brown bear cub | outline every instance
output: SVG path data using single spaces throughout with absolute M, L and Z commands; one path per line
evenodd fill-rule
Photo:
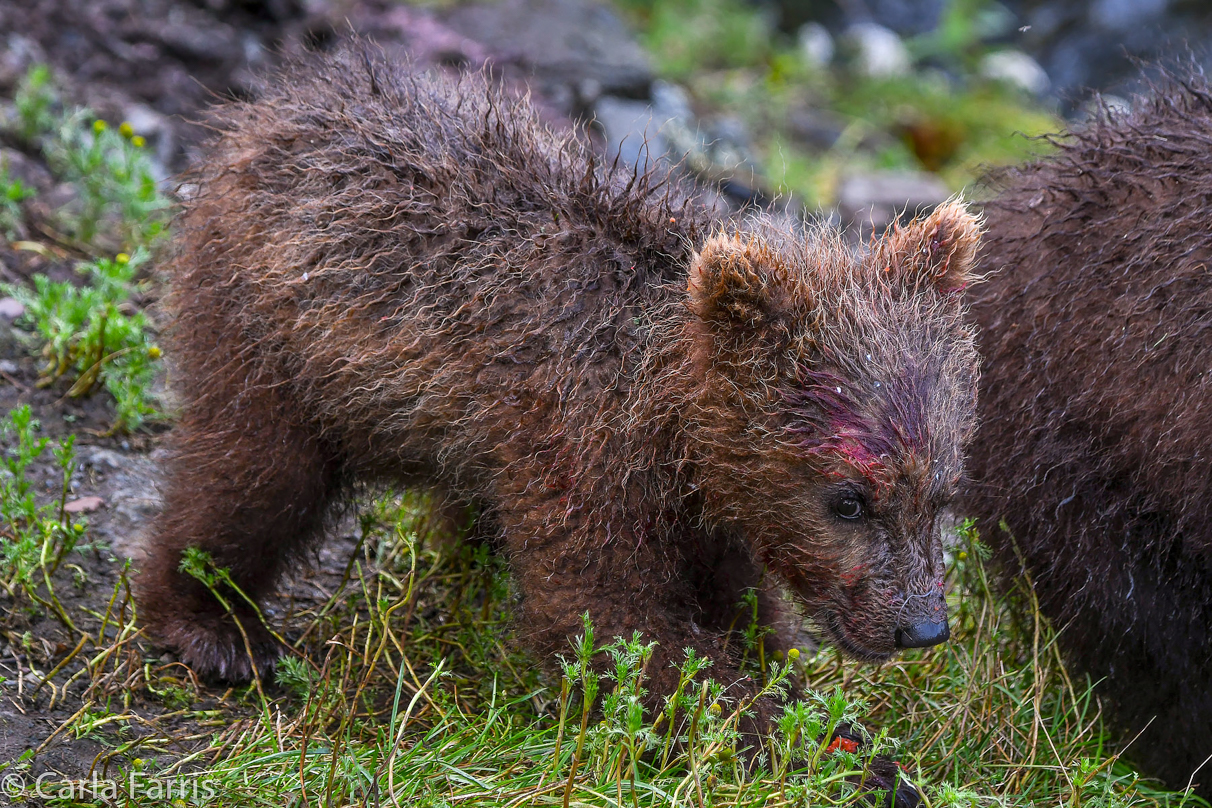
M 744 591 L 774 577 L 792 591 L 828 636 L 853 656 L 872 661 L 947 638 L 938 514 L 955 493 L 974 416 L 977 362 L 961 299 L 980 236 L 977 221 L 955 202 L 857 252 L 831 232 L 714 220 L 697 202 L 599 162 L 581 141 L 551 132 L 526 103 L 493 90 L 480 76 L 457 80 L 417 74 L 358 47 L 296 66 L 255 101 L 227 105 L 179 225 L 172 275 L 174 383 L 183 401 L 163 513 L 155 524 L 138 590 L 148 626 L 199 672 L 232 679 L 251 673 L 244 641 L 212 595 L 178 569 L 185 547 L 205 549 L 251 597 L 261 597 L 321 530 L 331 506 L 358 481 L 434 487 L 481 506 L 520 591 L 519 634 L 541 654 L 564 652 L 587 611 L 604 637 L 640 631 L 660 645 L 649 667 L 655 694 L 673 687 L 684 648 L 711 658 L 719 681 L 742 680 L 726 651 L 725 635 Z M 268 665 L 280 651 L 249 615 L 255 663 Z M 774 621 L 777 598 L 769 597 L 764 618 Z
M 1096 681 L 1127 741 L 1149 725 L 1126 753 L 1174 788 L 1184 788 L 1212 752 L 1212 350 L 1212 92 L 1200 76 L 1165 80 L 1129 114 L 1102 115 L 1059 143 L 1055 155 L 1002 176 L 1003 193 L 986 207 L 989 233 L 981 267 L 991 273 L 973 301 L 985 365 L 980 394 L 981 427 L 971 453 L 973 486 L 963 510 L 981 519 L 982 532 L 1013 571 L 1020 553 L 1034 581 L 1043 611 L 1063 629 L 1058 639 L 1069 660 Z M 1212 797 L 1211 762 L 1195 778 L 1204 797 Z

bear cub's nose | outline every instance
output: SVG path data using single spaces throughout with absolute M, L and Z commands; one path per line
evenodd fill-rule
M 897 628 L 895 636 L 896 645 L 903 649 L 933 646 L 947 641 L 950 635 L 948 621 L 944 619 L 939 622 L 928 620 L 920 621 L 906 628 Z
M 924 615 L 920 612 L 910 618 L 914 621 L 908 626 L 896 628 L 895 643 L 901 649 L 933 646 L 947 641 L 950 635 L 945 598 L 943 596 L 943 584 L 938 582 L 938 592 L 933 596 L 928 597 Z

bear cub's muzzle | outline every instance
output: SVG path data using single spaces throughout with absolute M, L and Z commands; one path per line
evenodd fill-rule
M 895 630 L 895 642 L 897 647 L 902 649 L 926 647 L 937 645 L 947 641 L 950 635 L 944 591 L 941 582 L 935 591 L 925 595 L 911 596 L 911 601 L 917 607 L 912 614 L 903 615 L 902 624 Z

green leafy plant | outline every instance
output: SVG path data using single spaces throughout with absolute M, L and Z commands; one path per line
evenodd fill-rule
M 78 264 L 79 282 L 53 281 L 42 273 L 32 276 L 33 288 L 6 283 L 2 289 L 25 305 L 24 325 L 32 327 L 39 340 L 38 349 L 47 361 L 39 386 L 50 385 L 67 375 L 71 381 L 67 395 L 78 398 L 103 387 L 114 397 L 116 413 L 113 430 L 134 430 L 157 413 L 150 390 L 161 352 L 152 340 L 150 319 L 136 306 L 147 286 L 137 279 L 155 243 L 165 235 L 171 204 L 158 188 L 145 140 L 127 122 L 113 128 L 84 109 L 62 113 L 49 69 L 40 64 L 29 69 L 16 92 L 16 135 L 41 150 L 56 177 L 74 185 L 78 196 L 57 212 L 58 223 L 69 235 L 48 233 L 68 250 L 94 256 Z M 21 215 L 20 205 L 32 192 L 0 172 L 0 225 L 13 233 Z
M 16 230 L 20 224 L 23 216 L 21 203 L 35 196 L 35 191 L 22 183 L 19 179 L 14 179 L 9 176 L 8 167 L 5 163 L 0 163 L 0 231 L 10 240 L 15 237 Z
M 1014 25 L 1014 15 L 1004 6 L 992 0 L 950 0 L 944 5 L 938 27 L 911 40 L 909 46 L 918 58 L 932 57 L 969 71 L 975 68 L 981 56 L 987 51 L 986 42 L 1003 34 Z
M 145 148 L 145 140 L 134 133 L 129 124 L 124 124 L 115 131 L 104 120 L 96 119 L 89 126 L 84 123 L 90 116 L 87 110 L 81 110 L 63 119 L 55 135 L 44 148 L 48 162 L 57 175 L 73 183 L 80 191 L 78 210 L 63 211 L 62 217 L 77 240 L 86 243 L 93 242 L 108 222 L 121 248 L 130 249 L 150 244 L 164 233 L 170 204 L 159 191 Z
M 45 65 L 33 65 L 22 79 L 15 95 L 16 117 L 12 127 L 17 138 L 41 151 L 55 176 L 74 185 L 79 197 L 59 212 L 60 223 L 76 241 L 71 246 L 91 252 L 131 251 L 149 245 L 165 233 L 171 204 L 159 190 L 144 138 L 127 122 L 113 128 L 83 107 L 64 112 L 49 70 Z
M 33 144 L 37 138 L 49 133 L 54 129 L 57 121 L 55 109 L 60 101 L 55 90 L 50 70 L 45 64 L 36 64 L 30 67 L 19 83 L 14 98 L 15 109 L 17 113 L 16 130 L 17 136 L 26 143 Z
M 738 0 L 622 0 L 619 4 L 641 23 L 641 40 L 652 56 L 661 75 L 671 79 L 684 80 L 701 71 L 744 67 L 767 62 L 776 51 L 772 22 L 769 16 Z
M 40 384 L 49 385 L 70 372 L 74 375 L 68 396 L 85 396 L 101 385 L 114 397 L 116 410 L 115 429 L 133 430 L 157 412 L 152 402 L 151 385 L 161 352 L 150 336 L 147 315 L 133 306 L 131 299 L 137 288 L 136 277 L 148 254 L 142 248 L 130 256 L 124 254 L 83 263 L 77 267 L 85 282 L 80 285 L 65 281 L 56 282 L 41 274 L 33 276 L 34 289 L 5 283 L 3 290 L 24 304 L 23 322 L 31 326 L 43 345 L 42 354 L 47 361 Z
M 26 404 L 11 411 L 0 424 L 0 433 L 6 446 L 0 478 L 0 517 L 3 521 L 3 537 L 0 541 L 0 583 L 12 598 L 20 594 L 53 612 L 66 626 L 73 626 L 72 621 L 57 599 L 50 578 L 83 537 L 87 526 L 84 520 L 73 520 L 64 509 L 75 468 L 73 435 L 52 445 L 48 438 L 37 436 L 39 425 Z M 62 478 L 60 494 L 55 501 L 38 505 L 28 471 L 45 453 L 49 446 Z

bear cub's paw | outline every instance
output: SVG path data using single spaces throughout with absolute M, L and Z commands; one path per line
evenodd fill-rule
M 245 682 L 253 678 L 253 663 L 258 676 L 263 679 L 272 672 L 276 662 L 286 650 L 259 622 L 255 614 L 239 614 L 240 628 L 230 615 L 199 615 L 188 621 L 175 622 L 157 629 L 154 633 L 166 645 L 176 650 L 179 659 L 201 677 L 208 680 L 236 683 Z

